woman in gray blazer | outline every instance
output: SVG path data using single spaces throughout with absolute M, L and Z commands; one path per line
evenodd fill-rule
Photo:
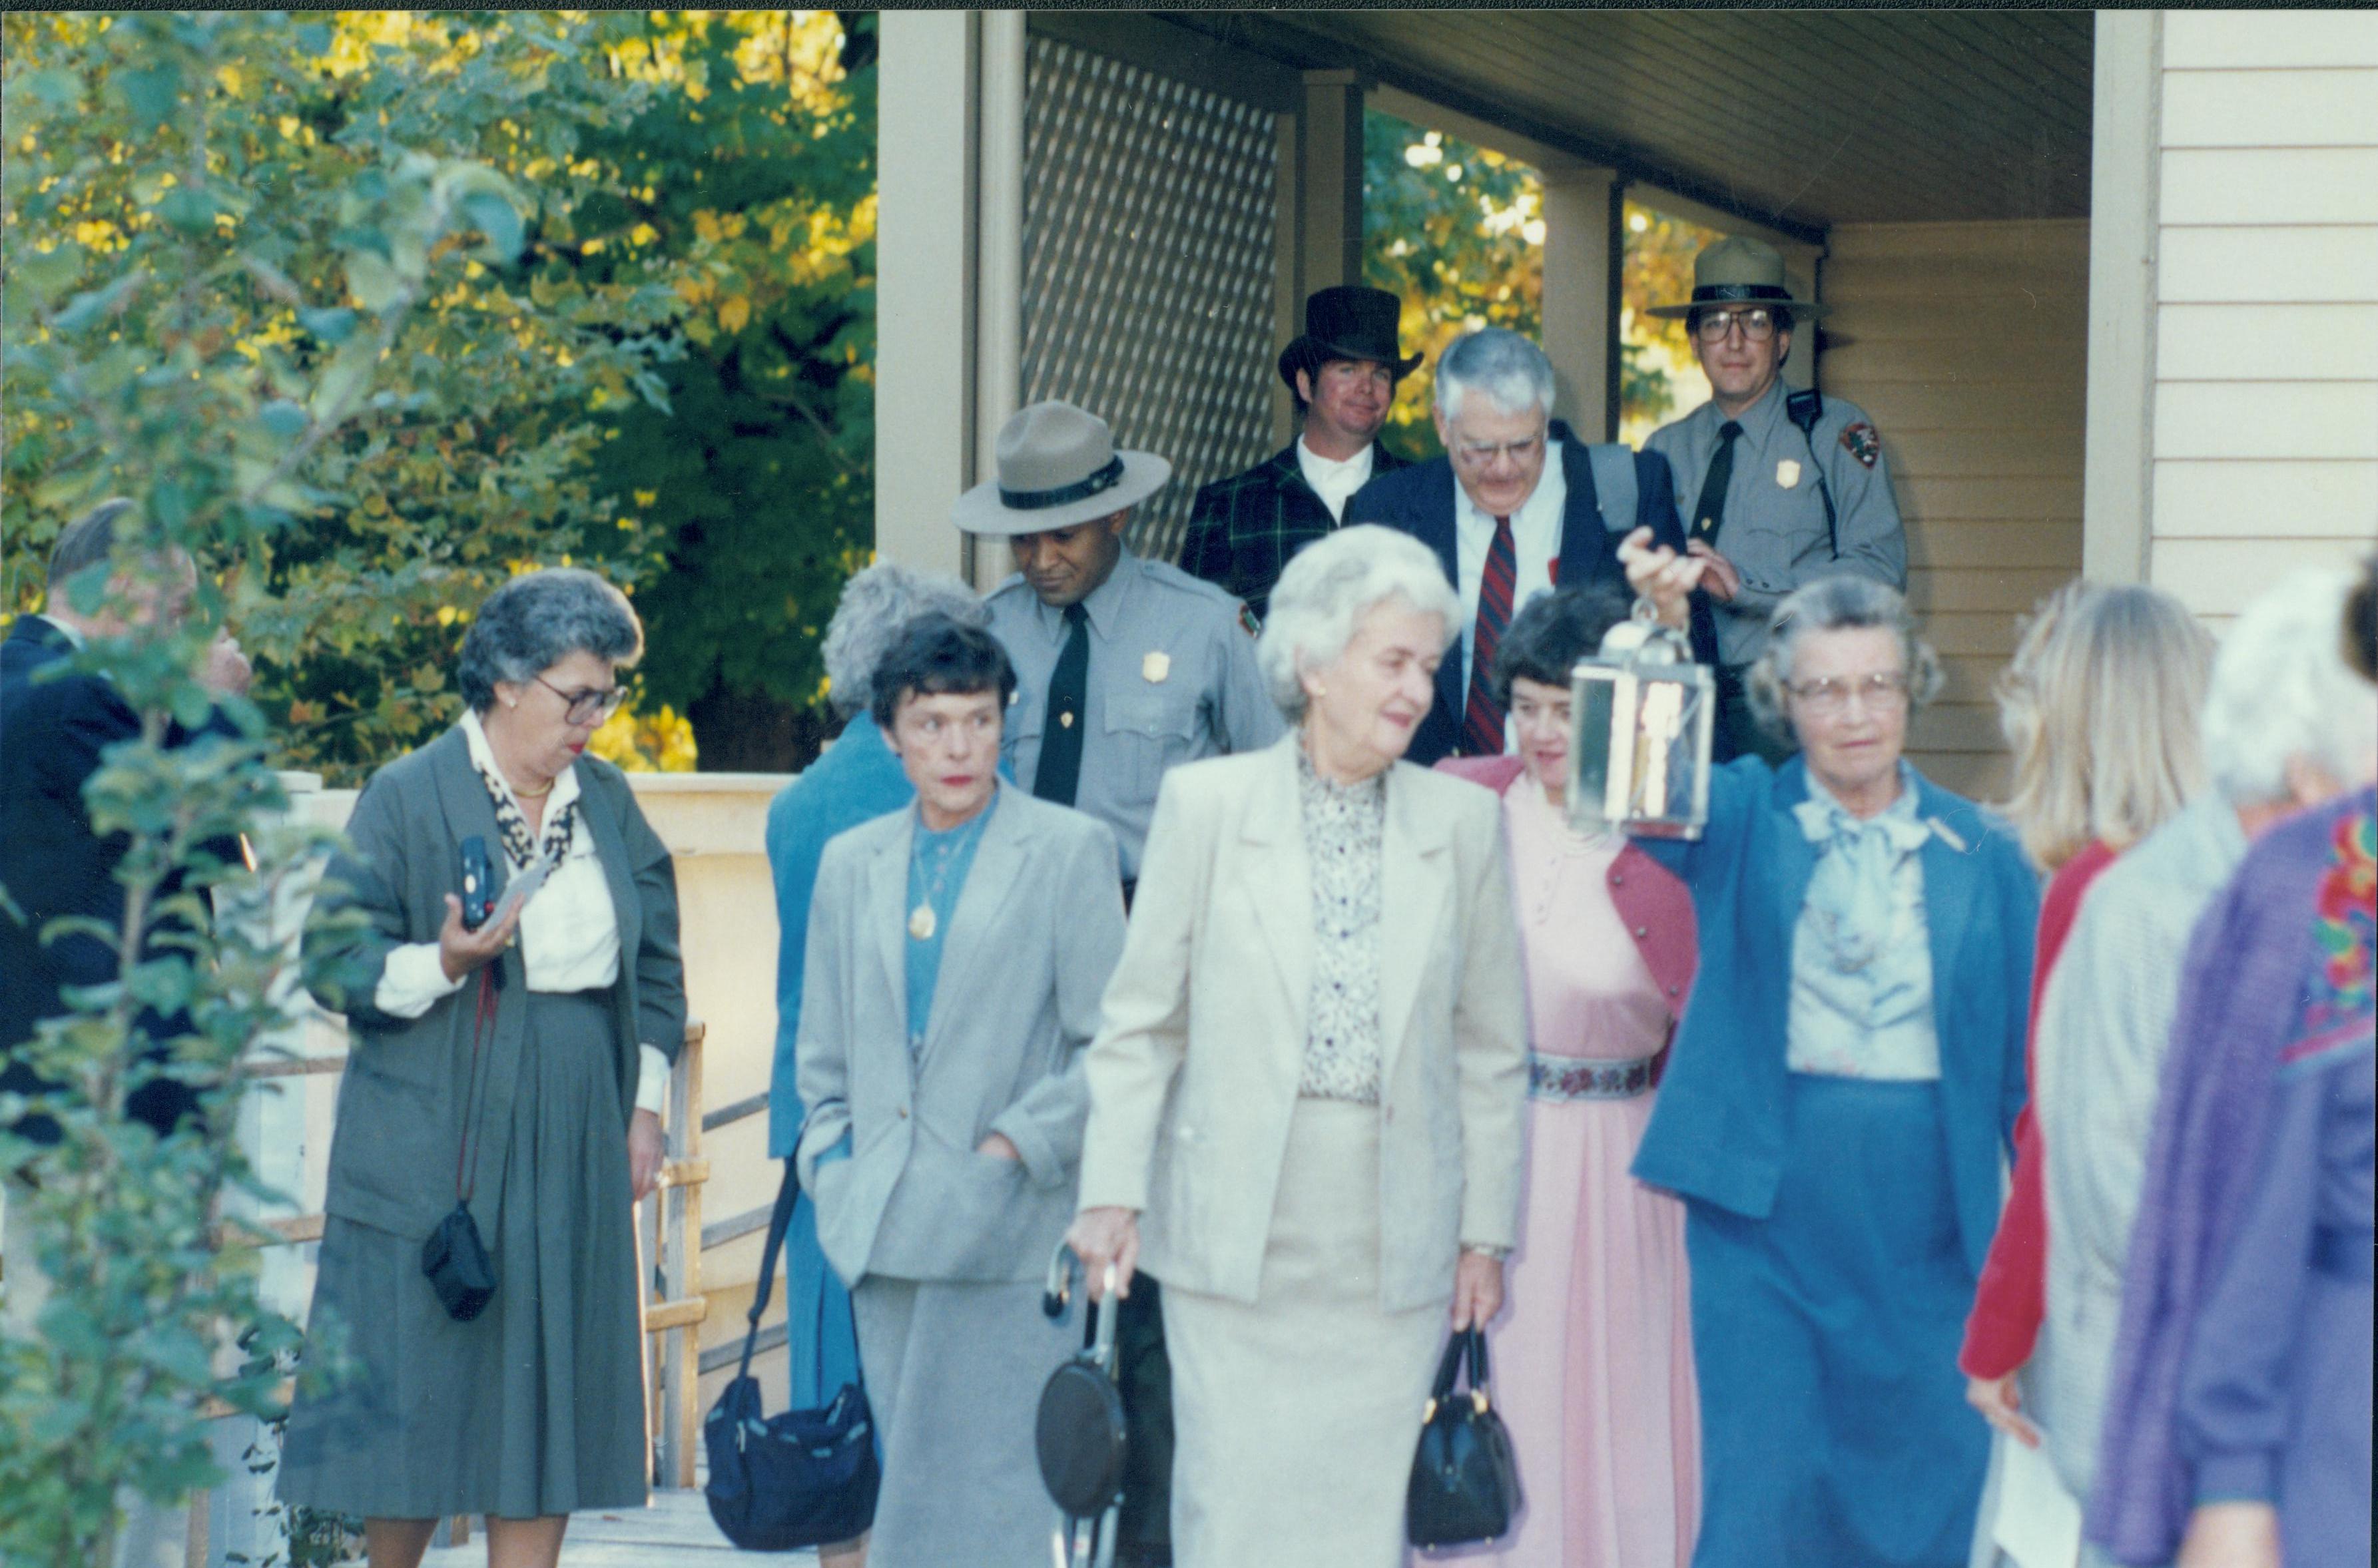
M 811 904 L 797 1052 L 797 1091 L 809 1114 L 795 1154 L 827 1259 L 851 1288 L 863 1375 L 883 1440 L 883 1475 L 869 1550 L 870 1568 L 1034 1568 L 1046 1562 L 1052 1512 L 1036 1469 L 1032 1426 L 1039 1385 L 1072 1349 L 1071 1338 L 1039 1311 L 1040 1279 L 1070 1217 L 1087 1099 L 1079 1058 L 1096 1031 L 1099 999 L 1123 943 L 1123 917 L 1116 844 L 1103 823 L 1021 792 L 997 774 L 1003 719 L 1015 679 L 1003 649 L 988 633 L 936 613 L 910 621 L 874 674 L 872 712 L 917 793 L 917 803 L 841 833 L 825 846 Z
M 333 962 L 316 995 L 347 1017 L 351 1044 L 334 1127 L 311 1335 L 341 1329 L 353 1370 L 325 1392 L 302 1387 L 288 1423 L 279 1480 L 282 1501 L 364 1517 L 372 1568 L 414 1568 L 439 1516 L 485 1514 L 495 1568 L 552 1564 L 573 1509 L 642 1505 L 647 1478 L 631 1203 L 651 1189 L 662 1161 L 658 1111 L 686 1018 L 673 865 L 617 768 L 583 754 L 591 735 L 620 700 L 617 672 L 642 652 L 642 628 L 623 595 L 589 571 L 558 569 L 516 577 L 483 604 L 463 642 L 458 681 L 467 710 L 453 730 L 378 772 L 359 797 L 319 896 L 307 943 Z M 423 1271 L 424 1242 L 463 1196 L 498 1279 L 492 1300 L 470 1322 L 450 1317 Z M 525 873 L 544 880 L 520 907 L 464 929 L 461 845 L 474 837 L 486 844 L 496 898 Z
M 1173 1545 L 1182 1568 L 1290 1564 L 1382 1568 L 1404 1560 L 1404 1495 L 1435 1352 L 1446 1326 L 1483 1325 L 1500 1307 L 1502 1263 L 1516 1236 L 1526 1072 L 1522 979 L 1496 799 L 1461 780 L 1399 761 L 1432 700 L 1435 670 L 1459 627 L 1459 604 L 1428 547 L 1383 527 L 1350 527 L 1298 554 L 1276 587 L 1258 654 L 1295 732 L 1267 751 L 1173 769 L 1159 794 L 1127 943 L 1087 1064 L 1091 1106 L 1074 1243 L 1095 1285 L 1111 1261 L 1125 1288 L 1138 1262 L 1162 1280 L 1174 1399 Z

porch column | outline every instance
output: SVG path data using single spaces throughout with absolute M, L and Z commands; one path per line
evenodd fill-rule
M 1297 195 L 1300 211 L 1298 310 L 1305 294 L 1327 287 L 1362 281 L 1363 142 L 1363 91 L 1353 71 L 1316 70 L 1303 73 L 1304 91 L 1299 127 Z
M 983 155 L 983 20 L 972 12 L 893 9 L 881 16 L 875 473 L 875 541 L 878 556 L 919 568 L 962 574 L 967 564 L 961 535 L 949 523 L 951 506 L 977 472 L 979 230 Z M 1016 99 L 995 121 L 1004 140 L 1021 122 L 1021 70 L 993 74 L 1003 92 Z M 1014 269 L 993 258 L 988 276 L 1013 281 Z
M 1555 369 L 1557 413 L 1586 443 L 1614 439 L 1617 414 L 1615 341 L 1620 259 L 1614 209 L 1614 172 L 1605 168 L 1559 163 L 1540 166 L 1544 231 L 1543 263 L 1542 344 Z

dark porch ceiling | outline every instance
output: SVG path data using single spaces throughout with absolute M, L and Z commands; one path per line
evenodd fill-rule
M 1159 12 L 1171 22 L 1299 69 L 1347 68 L 1715 207 L 1810 237 L 1834 223 L 2078 217 L 2088 212 L 2094 20 L 2089 11 L 1364 10 L 1317 12 Z

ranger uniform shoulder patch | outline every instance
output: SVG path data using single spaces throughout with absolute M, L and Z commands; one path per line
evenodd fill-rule
M 1864 422 L 1854 422 L 1844 428 L 1839 442 L 1864 466 L 1871 470 L 1876 464 L 1880 453 L 1879 434 L 1871 425 Z

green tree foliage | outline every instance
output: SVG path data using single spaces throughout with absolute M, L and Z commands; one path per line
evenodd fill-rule
M 871 545 L 873 437 L 874 22 L 871 15 L 750 13 L 637 17 L 644 58 L 675 61 L 688 84 L 585 142 L 587 154 L 621 172 L 616 191 L 588 203 L 588 219 L 642 242 L 580 265 L 590 285 L 667 263 L 685 305 L 683 353 L 662 371 L 673 413 L 632 406 L 615 418 L 604 472 L 646 529 L 651 549 L 639 604 L 651 626 L 643 692 L 690 716 L 705 769 L 774 772 L 803 766 L 825 736 L 819 642 L 843 583 Z
M 285 519 L 231 583 L 235 625 L 258 666 L 257 695 L 284 762 L 349 784 L 453 719 L 450 670 L 462 623 L 514 570 L 567 561 L 596 568 L 636 594 L 650 634 L 641 698 L 691 712 L 711 766 L 793 767 L 816 742 L 817 633 L 871 533 L 873 22 L 812 13 L 387 13 L 257 21 L 207 81 L 134 76 L 162 122 L 202 87 L 218 114 L 209 221 L 246 233 L 269 213 L 273 234 L 253 245 L 272 281 L 234 298 L 222 341 L 260 361 L 374 370 L 372 398 L 321 449 L 312 489 L 283 495 Z M 34 258 L 28 286 L 55 299 L 146 226 L 197 213 L 166 170 L 145 186 L 95 126 L 57 116 L 26 147 L 10 122 L 9 251 Z M 341 284 L 339 244 L 358 182 L 394 180 L 405 154 L 467 162 L 534 196 L 492 254 L 374 255 Z M 79 504 L 128 483 L 111 449 L 65 445 L 47 388 L 10 385 L 0 546 L 0 614 L 31 607 L 50 540 Z M 108 36 L 103 18 L 10 18 L 11 79 Z M 400 296 L 412 305 L 385 344 L 358 328 Z
M 255 1418 L 274 1413 L 295 1331 L 258 1305 L 256 1236 L 220 1221 L 226 1194 L 262 1195 L 233 1140 L 240 1059 L 283 1022 L 300 963 L 278 928 L 319 844 L 278 820 L 287 805 L 264 760 L 263 715 L 244 700 L 227 706 L 246 737 L 166 748 L 168 723 L 203 720 L 210 699 L 193 673 L 234 609 L 253 623 L 270 582 L 343 598 L 349 624 L 403 617 L 429 576 L 477 569 L 455 524 L 392 545 L 379 516 L 424 517 L 423 490 L 487 529 L 517 527 L 486 494 L 534 480 L 545 438 L 533 421 L 510 450 L 455 433 L 470 371 L 502 379 L 506 354 L 626 389 L 636 361 L 600 333 L 519 310 L 526 348 L 498 347 L 490 320 L 537 210 L 524 186 L 445 143 L 408 145 L 447 125 L 335 69 L 341 35 L 327 24 L 238 13 L 6 18 L 6 340 L 11 591 L 21 604 L 32 534 L 46 539 L 57 517 L 110 490 L 137 499 L 130 589 L 156 586 L 190 557 L 206 565 L 189 616 L 95 639 L 77 664 L 111 680 L 141 718 L 141 735 L 113 748 L 83 794 L 94 828 L 122 837 L 123 925 L 52 920 L 45 940 L 73 928 L 114 948 L 120 979 L 68 993 L 70 1014 L 43 1023 L 28 1057 L 59 1089 L 38 1099 L 64 1133 L 45 1148 L 0 1133 L 0 1169 L 39 1184 L 28 1203 L 52 1294 L 33 1339 L 0 1339 L 0 1561 L 68 1568 L 109 1562 L 126 1488 L 170 1502 L 214 1479 L 206 1403 Z M 535 78 L 567 99 L 583 78 L 553 53 L 498 67 L 462 48 L 451 62 L 454 91 L 494 112 Z M 162 1140 L 123 1115 L 127 1097 L 162 1070 L 198 1091 L 206 1121 Z M 302 602 L 288 609 L 283 654 L 342 618 Z M 145 1017 L 188 1016 L 162 1069 L 148 1060 Z M 107 572 L 94 569 L 69 589 L 86 615 L 111 604 Z M 424 472 L 441 435 L 455 441 L 454 477 Z M 29 1107 L 0 1095 L 0 1126 Z
M 1491 325 L 1538 337 L 1541 331 L 1543 230 L 1541 181 L 1532 168 L 1503 155 L 1375 111 L 1364 115 L 1363 281 L 1397 293 L 1402 303 L 1400 331 L 1404 351 L 1426 356 L 1422 369 L 1400 385 L 1388 421 L 1389 441 L 1408 457 L 1427 457 L 1441 451 L 1429 416 L 1430 374 L 1439 353 L 1462 333 Z

